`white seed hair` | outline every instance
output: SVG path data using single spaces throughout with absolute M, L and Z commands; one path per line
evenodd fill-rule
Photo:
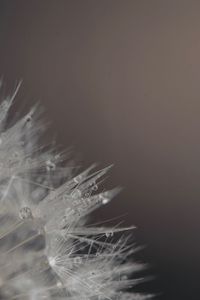
M 39 109 L 35 107 L 13 125 L 9 125 L 7 118 L 10 108 L 19 88 L 19 84 L 11 97 L 6 98 L 0 105 L 0 243 L 0 299 L 41 300 L 47 299 L 52 300 L 143 300 L 151 298 L 151 295 L 143 295 L 132 292 L 132 287 L 140 281 L 140 279 L 133 279 L 132 274 L 142 269 L 143 265 L 132 261 L 132 255 L 135 250 L 135 246 L 129 243 L 125 232 L 133 228 L 108 227 L 88 223 L 88 215 L 98 208 L 106 204 L 121 190 L 117 188 L 107 191 L 99 190 L 100 183 L 110 167 L 97 171 L 95 164 L 78 174 L 73 163 L 65 164 L 67 153 L 59 152 L 54 148 L 41 146 L 39 141 L 40 133 L 45 127 L 40 120 Z

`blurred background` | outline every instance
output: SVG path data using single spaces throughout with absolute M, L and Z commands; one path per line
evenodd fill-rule
M 75 152 L 80 153 L 84 167 L 96 161 L 103 167 L 113 162 L 115 166 L 109 176 L 107 185 L 122 185 L 124 189 L 111 204 L 96 213 L 95 219 L 108 219 L 119 215 L 126 225 L 136 224 L 135 236 L 137 243 L 146 247 L 139 253 L 139 259 L 149 263 L 148 274 L 156 277 L 137 289 L 158 293 L 157 299 L 177 300 L 182 299 L 200 299 L 200 129 L 200 1 L 156 0 L 103 0 L 99 1 L 87 0 L 64 0 L 54 1 L 0 0 L 0 70 L 6 92 L 12 92 L 17 82 L 23 78 L 23 84 L 17 98 L 16 105 L 29 107 L 38 100 L 45 107 L 47 118 L 52 124 L 49 136 L 56 134 L 58 143 L 65 147 L 73 145 Z

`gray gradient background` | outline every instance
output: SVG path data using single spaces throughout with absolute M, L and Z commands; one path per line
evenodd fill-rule
M 25 103 L 26 107 L 38 100 L 45 106 L 48 118 L 52 121 L 52 136 L 56 131 L 58 142 L 65 146 L 73 145 L 82 155 L 85 166 L 95 161 L 101 162 L 101 166 L 116 164 L 109 178 L 109 184 L 125 186 L 124 190 L 107 208 L 98 212 L 96 218 L 109 218 L 127 213 L 124 224 L 136 224 L 138 228 L 135 233 L 138 242 L 147 246 L 141 253 L 141 258 L 151 264 L 149 274 L 157 274 L 156 278 L 144 287 L 148 291 L 155 291 L 164 293 L 158 299 L 200 299 L 200 65 L 200 1 L 156 0 L 92 1 L 88 0 L 26 1 L 6 1 L 0 1 L 0 72 L 4 77 L 7 92 L 13 88 L 17 80 L 23 78 L 24 82 L 17 100 L 19 106 Z

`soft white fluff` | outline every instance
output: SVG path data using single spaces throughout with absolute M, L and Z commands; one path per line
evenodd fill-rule
M 12 126 L 7 123 L 7 116 L 18 87 L 13 96 L 7 98 L 0 105 L 0 238 L 0 299 L 40 300 L 44 299 L 61 300 L 67 299 L 72 300 L 141 300 L 149 297 L 127 291 L 139 281 L 131 278 L 132 273 L 141 269 L 141 265 L 130 261 L 130 257 L 135 250 L 132 244 L 128 246 L 124 232 L 131 228 L 108 228 L 103 226 L 89 225 L 87 216 L 94 210 L 108 203 L 120 189 L 117 188 L 106 192 L 99 187 L 102 179 L 110 167 L 97 171 L 95 165 L 76 175 L 75 169 L 72 164 L 64 165 L 66 158 L 66 154 L 58 152 L 54 149 L 41 146 L 38 139 L 44 127 L 39 118 L 38 109 L 34 108 L 26 115 Z

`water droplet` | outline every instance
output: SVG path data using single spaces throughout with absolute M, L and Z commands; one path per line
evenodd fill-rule
M 85 198 L 89 198 L 91 195 L 92 194 L 88 192 L 87 191 L 84 195 Z
M 22 219 L 29 219 L 33 218 L 32 212 L 30 208 L 28 207 L 22 207 L 19 212 L 19 217 Z
M 93 191 L 97 191 L 98 189 L 98 185 L 96 184 L 94 184 L 92 188 Z
M 26 119 L 24 120 L 28 123 L 31 122 L 32 118 L 32 116 L 31 115 L 27 115 Z
M 79 182 L 78 177 L 74 177 L 73 180 L 77 185 Z
M 46 167 L 47 171 L 50 171 L 55 170 L 56 167 L 55 162 L 54 164 L 51 160 L 47 160 L 46 163 Z
M 112 237 L 113 236 L 113 232 L 107 232 L 105 233 L 106 237 Z
M 109 199 L 107 198 L 103 198 L 102 200 L 102 204 L 107 204 L 109 201 Z
M 50 266 L 53 267 L 56 265 L 56 261 L 55 257 L 48 257 L 48 261 Z
M 31 115 L 27 115 L 25 119 L 25 125 L 28 127 L 26 128 L 30 128 L 32 125 L 32 116 Z

